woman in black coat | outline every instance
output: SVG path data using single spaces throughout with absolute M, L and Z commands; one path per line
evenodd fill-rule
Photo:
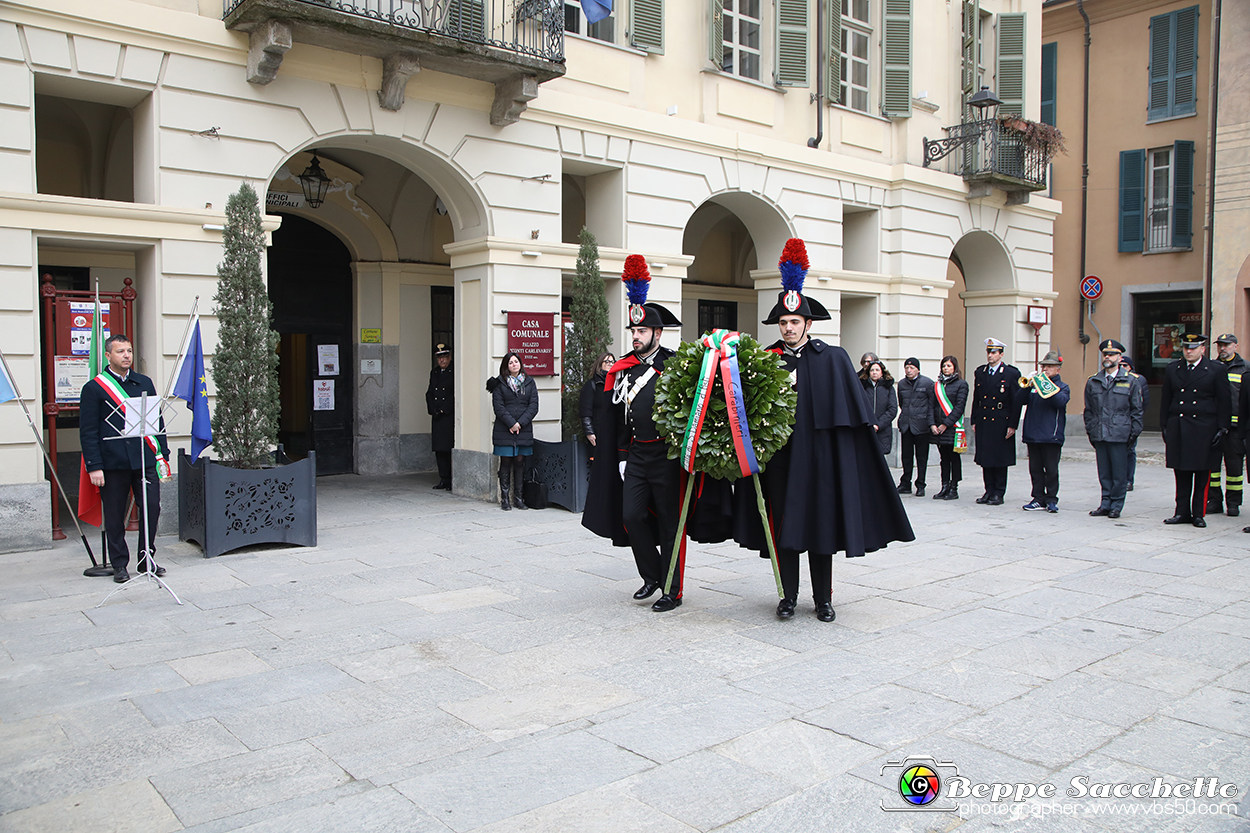
M 968 383 L 960 377 L 958 360 L 952 354 L 943 358 L 940 367 L 941 371 L 935 384 L 932 442 L 939 448 L 942 489 L 932 498 L 947 500 L 958 500 L 958 484 L 962 477 L 962 464 L 961 453 L 955 451 L 956 433 L 956 423 L 964 416 L 969 390 Z M 942 401 L 943 397 L 937 395 L 936 386 L 941 386 L 950 405 L 950 411 L 948 415 Z
M 500 457 L 499 477 L 502 510 L 509 510 L 509 481 L 512 480 L 512 504 L 519 509 L 526 509 L 521 496 L 523 473 L 523 458 L 533 454 L 533 435 L 532 422 L 539 409 L 538 394 L 534 380 L 524 373 L 521 359 L 515 352 L 508 352 L 501 361 L 500 372 L 493 387 L 492 396 L 493 409 L 496 416 L 492 434 L 495 455 Z
M 898 413 L 899 407 L 893 379 L 879 360 L 873 360 L 865 369 L 868 378 L 861 378 L 868 409 L 873 416 L 873 425 L 878 445 L 883 455 L 888 455 L 892 447 L 893 422 Z

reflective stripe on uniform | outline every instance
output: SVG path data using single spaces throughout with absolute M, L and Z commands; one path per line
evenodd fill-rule
M 1244 480 L 1244 476 L 1236 476 L 1231 474 L 1227 476 L 1227 484 L 1226 489 L 1231 492 L 1235 490 L 1239 492 L 1243 490 Z
M 1211 472 L 1209 482 L 1211 487 L 1219 489 L 1221 484 L 1221 472 L 1217 470 Z

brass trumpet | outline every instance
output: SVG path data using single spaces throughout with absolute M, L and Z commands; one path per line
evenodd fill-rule
M 1058 386 L 1040 370 L 1030 376 L 1022 376 L 1018 381 L 1019 386 L 1023 389 L 1027 389 L 1032 386 L 1041 398 L 1048 398 L 1059 392 Z

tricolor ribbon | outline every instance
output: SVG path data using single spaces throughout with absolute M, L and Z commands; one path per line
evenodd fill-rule
M 730 429 L 741 474 L 747 476 L 758 473 L 760 469 L 751 441 L 739 368 L 737 350 L 741 337 L 740 333 L 719 328 L 704 335 L 701 340 L 705 351 L 693 402 L 682 444 L 682 467 L 689 472 L 693 472 L 698 442 L 704 423 L 718 367 L 725 393 Z

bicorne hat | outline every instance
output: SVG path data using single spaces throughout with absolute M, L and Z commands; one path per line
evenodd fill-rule
M 626 285 L 628 299 L 630 303 L 628 310 L 628 326 L 636 327 L 662 328 L 668 326 L 680 326 L 681 322 L 671 311 L 659 304 L 646 302 L 651 278 L 645 258 L 641 255 L 631 254 L 626 259 L 621 281 Z
M 762 323 L 767 324 L 779 323 L 780 318 L 787 315 L 797 315 L 812 320 L 828 320 L 832 317 L 820 301 L 802 294 L 805 277 L 809 268 L 809 263 L 804 241 L 798 238 L 790 238 L 785 244 L 779 263 L 781 275 L 782 289 L 778 296 L 778 300 L 767 317 Z

